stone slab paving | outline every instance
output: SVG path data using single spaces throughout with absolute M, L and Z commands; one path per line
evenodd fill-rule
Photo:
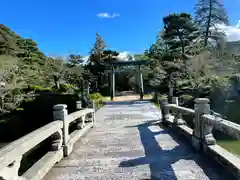
M 77 142 L 74 147 L 74 151 L 67 157 L 53 167 L 45 177 L 45 180 L 131 180 L 187 180 L 228 180 L 229 176 L 222 169 L 205 157 L 194 152 L 190 145 L 182 139 L 172 134 L 171 129 L 166 129 L 159 125 L 161 114 L 159 110 L 149 102 L 129 102 L 119 103 L 115 102 L 108 105 L 98 111 L 97 116 L 96 125 L 87 136 Z

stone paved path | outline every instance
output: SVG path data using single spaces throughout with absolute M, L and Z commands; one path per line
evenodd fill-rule
M 194 152 L 189 144 L 178 138 L 171 133 L 170 129 L 165 129 L 158 124 L 161 115 L 158 110 L 154 106 L 147 102 L 137 103 L 126 102 L 118 103 L 115 102 L 104 107 L 97 112 L 97 118 L 96 127 L 81 140 L 77 142 L 71 155 L 60 162 L 46 175 L 45 180 L 123 180 L 178 180 L 220 180 L 229 179 L 223 171 L 209 160 L 202 156 Z

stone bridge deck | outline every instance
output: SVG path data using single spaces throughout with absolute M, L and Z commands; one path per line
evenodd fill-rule
M 53 167 L 44 178 L 46 180 L 91 180 L 95 179 L 104 180 L 126 180 L 130 179 L 143 180 L 178 180 L 224 180 L 229 178 L 222 168 L 215 164 L 204 156 L 196 153 L 184 139 L 173 134 L 170 129 L 161 126 L 159 123 L 161 116 L 159 112 L 151 103 L 145 102 L 140 103 L 134 102 L 118 103 L 108 104 L 97 112 L 96 117 L 96 126 L 82 139 L 76 143 L 73 152 L 67 157 Z

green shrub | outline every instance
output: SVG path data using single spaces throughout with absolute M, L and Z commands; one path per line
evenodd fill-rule
M 55 86 L 52 87 L 52 89 L 54 92 L 67 93 L 74 93 L 75 91 L 75 89 L 73 85 L 69 84 L 59 84 L 59 88 L 58 88 Z
M 20 88 L 16 88 L 12 89 L 12 93 L 11 91 L 12 95 L 18 95 L 22 93 L 22 89 Z
M 186 94 L 182 94 L 184 95 L 179 96 L 180 105 L 182 105 L 189 108 L 193 108 L 194 101 L 193 103 L 194 100 L 194 97 L 192 95 Z
M 194 99 L 194 97 L 190 95 L 186 94 L 184 94 L 179 97 L 179 98 L 184 101 L 190 101 Z
M 24 111 L 24 109 L 22 108 L 17 108 L 16 111 Z
M 233 81 L 238 82 L 240 81 L 240 74 L 235 74 L 233 75 L 229 78 L 229 79 Z
M 158 97 L 159 100 L 164 100 L 168 99 L 168 95 L 164 94 L 160 94 Z
M 29 92 L 30 91 L 39 92 L 50 92 L 53 90 L 51 88 L 47 88 L 36 85 L 32 85 L 28 87 Z
M 69 84 L 60 84 L 60 86 L 59 91 L 62 92 L 66 92 L 71 93 L 69 92 L 74 92 L 75 89 L 73 85 Z
M 90 94 L 91 101 L 92 100 L 99 100 L 103 98 L 103 97 L 100 93 L 96 92 L 98 93 L 94 93 Z

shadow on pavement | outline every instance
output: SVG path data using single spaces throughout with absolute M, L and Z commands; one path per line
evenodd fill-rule
M 151 180 L 168 180 L 187 179 L 191 179 L 191 175 L 195 169 L 192 169 L 190 164 L 187 163 L 190 161 L 183 162 L 181 163 L 186 163 L 186 167 L 181 167 L 177 166 L 183 171 L 178 170 L 178 177 L 176 176 L 176 172 L 173 168 L 174 164 L 181 160 L 191 160 L 195 162 L 199 166 L 198 170 L 201 168 L 203 172 L 197 172 L 200 176 L 197 178 L 203 177 L 203 173 L 207 176 L 209 180 L 220 180 L 231 179 L 228 174 L 225 173 L 223 169 L 216 164 L 211 162 L 202 154 L 196 152 L 192 149 L 190 144 L 183 139 L 178 137 L 172 133 L 170 128 L 165 128 L 160 125 L 159 131 L 153 133 L 149 127 L 152 126 L 159 127 L 159 124 L 156 123 L 156 121 L 151 121 L 146 123 L 135 126 L 129 126 L 125 128 L 131 128 L 135 127 L 138 128 L 140 134 L 141 142 L 144 148 L 145 156 L 121 162 L 118 167 L 133 167 L 141 165 L 148 164 L 150 169 L 151 176 Z M 168 133 L 170 137 L 162 142 L 166 144 L 166 142 L 171 138 L 178 144 L 170 150 L 164 150 L 160 145 L 162 141 L 157 141 L 155 136 L 163 135 Z M 196 179 L 196 175 L 192 175 L 192 179 Z

